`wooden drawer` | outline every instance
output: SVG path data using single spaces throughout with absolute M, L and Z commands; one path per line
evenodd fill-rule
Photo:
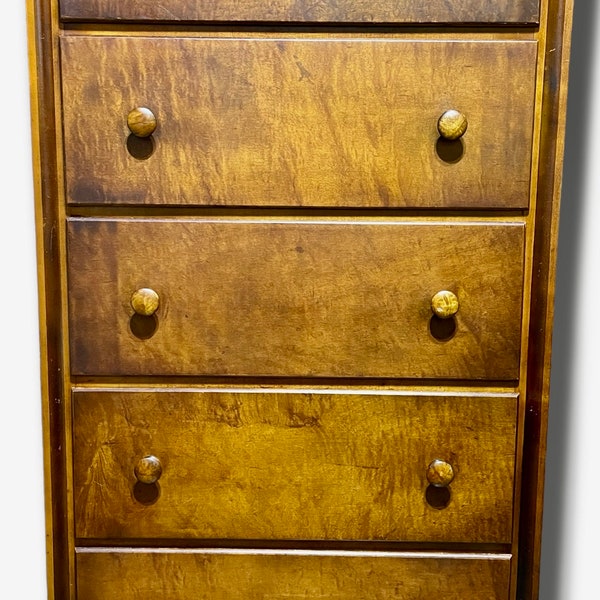
M 215 39 L 78 36 L 62 37 L 64 141 L 67 201 L 72 204 L 336 207 L 528 208 L 529 199 L 536 56 L 536 41 L 438 41 L 383 39 Z M 437 125 L 439 117 L 451 108 L 462 112 L 469 124 L 462 138 L 452 141 L 441 139 Z M 137 107 L 151 108 L 159 124 L 152 135 L 142 138 L 129 133 L 128 114 Z
M 455 0 L 451 2 L 444 0 L 405 0 L 401 2 L 394 0 L 339 0 L 335 2 L 315 2 L 311 0 L 278 0 L 267 2 L 263 0 L 210 0 L 165 0 L 159 3 L 134 0 L 60 0 L 60 13 L 63 20 L 126 20 L 141 21 L 152 20 L 165 22 L 192 21 L 210 22 L 219 21 L 296 22 L 331 23 L 410 23 L 414 22 L 433 23 L 537 23 L 539 19 L 538 0 Z
M 68 280 L 71 371 L 76 375 L 233 375 L 309 377 L 376 377 L 517 380 L 519 373 L 524 249 L 523 223 L 357 220 L 190 219 L 73 218 L 68 221 Z M 445 320 L 432 316 L 432 297 L 440 291 L 450 291 L 458 297 L 458 314 Z M 137 315 L 131 305 L 136 292 L 148 288 L 158 295 L 158 310 L 150 316 Z
M 335 390 L 176 390 L 104 391 L 80 389 L 74 392 L 74 487 L 76 534 L 79 539 L 121 539 L 172 538 L 248 540 L 382 540 L 426 542 L 510 543 L 511 537 L 517 413 L 517 395 L 464 393 L 438 394 Z M 148 461 L 162 471 L 156 483 L 135 475 Z M 437 459 L 441 479 L 430 485 L 429 465 Z
M 384 553 L 263 551 L 247 552 L 206 550 L 186 551 L 150 550 L 139 551 L 112 549 L 101 550 L 79 549 L 76 556 L 78 597 L 87 600 L 144 600 L 151 598 L 174 600 L 277 600 L 289 599 L 306 600 L 325 598 L 332 600 L 414 600 L 440 596 L 447 600 L 507 600 L 511 560 L 509 555 L 427 555 Z

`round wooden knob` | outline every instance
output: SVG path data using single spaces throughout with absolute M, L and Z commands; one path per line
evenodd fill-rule
M 429 464 L 427 471 L 427 479 L 432 486 L 436 487 L 448 487 L 453 480 L 455 475 L 452 465 L 440 459 L 435 459 Z
M 159 306 L 159 296 L 155 291 L 149 288 L 141 288 L 134 292 L 131 298 L 131 306 L 137 314 L 144 316 L 150 316 L 155 313 Z
M 127 121 L 128 129 L 137 137 L 143 138 L 148 137 L 154 132 L 157 126 L 157 119 L 151 110 L 145 107 L 137 107 L 128 114 Z
M 440 117 L 437 125 L 438 131 L 441 137 L 447 140 L 456 140 L 463 136 L 467 129 L 468 123 L 465 115 L 458 111 L 453 109 L 451 109 L 444 112 Z
M 148 455 L 139 460 L 139 461 L 134 469 L 135 476 L 139 482 L 146 484 L 151 484 L 156 483 L 162 474 L 162 466 L 158 458 L 152 455 Z
M 452 317 L 459 311 L 459 302 L 457 296 L 450 291 L 444 290 L 436 293 L 431 300 L 431 307 L 434 315 L 442 319 L 447 319 Z

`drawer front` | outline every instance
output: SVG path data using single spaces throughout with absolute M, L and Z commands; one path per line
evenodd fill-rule
M 509 543 L 511 539 L 517 396 L 512 394 L 410 395 L 398 392 L 298 391 L 258 390 L 224 391 L 206 389 L 198 392 L 165 390 L 117 391 L 74 391 L 74 490 L 77 538 L 100 539 L 174 538 L 248 540 L 381 540 L 435 542 Z M 145 467 L 157 466 L 150 479 L 141 471 Z
M 133 0 L 60 0 L 60 13 L 62 18 L 68 20 L 131 20 L 138 21 L 155 20 L 165 22 L 190 21 L 227 21 L 369 23 L 409 23 L 413 22 L 434 23 L 537 23 L 539 19 L 538 0 L 496 0 L 492 2 L 485 0 L 402 0 L 338 0 L 334 2 L 315 2 L 311 0 L 242 0 L 194 0 L 165 0 L 159 3 Z
M 62 38 L 64 134 L 67 200 L 74 204 L 244 206 L 526 208 L 529 201 L 536 53 L 536 42 L 479 42 L 373 39 L 205 39 L 75 36 Z M 462 138 L 452 141 L 439 138 L 438 118 L 450 109 L 459 111 L 467 118 L 467 129 Z M 151 109 L 158 126 L 149 137 L 136 137 L 128 127 L 129 112 L 139 107 Z
M 68 277 L 71 368 L 74 375 L 225 375 L 323 377 L 378 377 L 517 380 L 519 372 L 524 249 L 524 226 L 520 223 L 470 223 L 377 221 L 204 219 L 114 219 L 72 218 L 68 224 Z M 440 291 L 451 291 L 458 299 L 458 313 L 444 320 L 432 316 L 432 298 Z M 150 316 L 135 313 L 131 301 L 150 288 L 158 299 L 158 309 Z
M 138 551 L 111 549 L 103 550 L 79 549 L 76 556 L 78 597 L 87 600 L 104 600 L 115 598 L 122 600 L 145 600 L 149 598 L 162 598 L 170 600 L 269 600 L 326 598 L 331 600 L 384 599 L 411 600 L 440 596 L 447 600 L 507 600 L 511 559 L 509 555 L 447 555 L 443 556 L 381 553 L 274 552 L 216 551 Z

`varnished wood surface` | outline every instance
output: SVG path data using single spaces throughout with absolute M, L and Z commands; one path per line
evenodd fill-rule
M 379 377 L 516 380 L 519 373 L 519 360 L 523 278 L 524 226 L 519 223 L 465 223 L 352 220 L 142 219 L 73 218 L 68 223 L 68 268 L 71 368 L 74 375 L 224 375 L 322 377 Z M 160 297 L 160 306 L 152 317 L 132 318 L 131 294 L 144 286 L 154 289 Z M 450 289 L 457 295 L 461 307 L 455 318 L 432 320 L 431 298 L 437 291 Z
M 39 483 L 40 491 L 44 489 L 46 551 L 45 556 L 46 580 L 48 595 L 47 600 L 60 600 L 66 597 L 73 582 L 71 566 L 74 562 L 67 507 L 72 502 L 66 487 L 66 463 L 70 458 L 66 446 L 66 439 L 70 434 L 65 427 L 65 409 L 63 355 L 63 333 L 59 324 L 62 304 L 62 289 L 61 249 L 57 241 L 57 233 L 61 219 L 61 206 L 57 199 L 58 180 L 63 178 L 56 149 L 56 136 L 62 127 L 56 111 L 56 82 L 59 76 L 54 56 L 55 39 L 53 35 L 52 5 L 48 0 L 25 0 L 26 7 L 30 93 L 33 201 L 31 208 L 35 208 L 35 224 L 39 321 L 40 365 L 32 371 L 31 377 L 40 376 L 40 389 L 42 402 L 39 407 L 39 416 L 33 416 L 37 423 L 32 429 L 32 442 L 35 437 L 35 430 L 42 426 L 44 477 Z M 34 558 L 21 553 L 18 564 L 30 565 Z M 31 203 L 31 195 L 27 194 L 21 201 Z
M 325 599 L 332 600 L 384 599 L 409 600 L 442 597 L 446 600 L 507 600 L 510 556 L 469 555 L 465 557 L 454 555 L 398 555 L 388 554 L 268 553 L 199 551 L 195 552 L 137 552 L 117 550 L 95 552 L 85 549 L 77 552 L 78 597 L 87 600 L 146 600 L 150 598 L 177 600 L 280 600 L 286 599 L 307 600 Z
M 442 22 L 455 23 L 536 23 L 539 19 L 538 0 L 454 0 L 450 2 L 443 0 L 404 0 L 400 2 L 392 0 L 340 0 L 333 2 L 302 0 L 242 0 L 196 0 L 192 2 L 185 0 L 164 0 L 160 3 L 141 0 L 60 0 L 60 14 L 63 19 L 88 20 L 130 20 L 139 21 L 156 20 L 165 22 L 180 21 L 264 21 L 361 23 L 411 23 L 415 22 L 434 23 Z
M 256 539 L 265 540 L 383 540 L 429 542 L 507 543 L 511 542 L 517 399 L 516 395 L 439 395 L 312 393 L 273 391 L 144 391 L 135 392 L 117 391 L 78 391 L 74 393 L 74 490 L 77 537 L 101 539 L 130 538 Z M 428 467 L 435 458 L 451 463 L 455 477 L 445 490 L 428 489 Z M 141 456 L 156 456 L 163 470 L 155 487 L 138 484 L 134 470 Z
M 176 558 L 150 558 L 145 552 L 142 559 L 120 559 L 127 551 L 109 552 L 111 558 L 94 560 L 99 553 L 92 552 L 88 563 L 86 559 L 78 560 L 79 588 L 77 593 L 74 566 L 71 482 L 65 474 L 64 462 L 71 459 L 71 450 L 65 440 L 70 434 L 70 415 L 63 410 L 70 402 L 62 396 L 62 383 L 69 384 L 68 365 L 63 362 L 63 340 L 67 334 L 61 312 L 61 297 L 65 297 L 66 275 L 60 271 L 64 260 L 62 242 L 63 190 L 62 186 L 61 103 L 52 96 L 58 88 L 60 57 L 54 53 L 60 26 L 56 19 L 60 10 L 65 14 L 68 0 L 48 0 L 27 0 L 28 10 L 34 44 L 30 45 L 33 99 L 38 111 L 33 110 L 34 140 L 40 153 L 35 160 L 36 200 L 40 207 L 37 224 L 40 237 L 38 257 L 42 281 L 41 316 L 42 339 L 48 344 L 47 364 L 42 366 L 48 385 L 44 389 L 44 412 L 50 417 L 44 421 L 45 449 L 48 457 L 46 473 L 50 493 L 47 499 L 49 520 L 48 541 L 49 598 L 94 599 L 165 597 L 171 599 L 198 597 L 235 599 L 239 591 L 226 586 L 244 576 L 238 598 L 263 598 L 262 586 L 274 597 L 336 597 L 338 586 L 334 583 L 320 587 L 310 587 L 302 576 L 281 588 L 277 580 L 290 581 L 279 569 L 274 571 L 277 579 L 271 579 L 272 565 L 250 570 L 248 562 L 236 563 L 229 568 L 220 563 L 213 565 L 228 581 L 220 580 L 214 591 L 205 583 L 219 577 L 193 565 L 207 565 L 204 558 L 179 560 L 180 553 L 164 553 Z M 349 578 L 347 598 L 393 597 L 408 598 L 437 597 L 452 598 L 456 589 L 456 600 L 492 598 L 533 600 L 537 598 L 542 498 L 549 376 L 553 286 L 563 142 L 570 20 L 572 16 L 572 0 L 542 0 L 543 22 L 538 34 L 534 28 L 523 28 L 524 35 L 539 37 L 541 48 L 547 35 L 546 55 L 540 53 L 539 60 L 546 60 L 543 82 L 545 90 L 538 90 L 539 105 L 535 109 L 541 146 L 533 149 L 533 171 L 537 176 L 537 208 L 526 217 L 528 229 L 536 241 L 532 257 L 534 278 L 531 304 L 524 309 L 531 312 L 528 354 L 522 358 L 528 361 L 526 389 L 522 397 L 527 400 L 527 406 L 521 405 L 521 416 L 527 415 L 526 423 L 518 422 L 525 440 L 523 473 L 517 469 L 517 475 L 522 481 L 519 511 L 521 521 L 520 538 L 514 540 L 514 549 L 520 556 L 519 568 L 514 565 L 510 584 L 506 556 L 500 559 L 506 564 L 497 570 L 488 568 L 488 555 L 476 560 L 476 567 L 466 571 L 455 563 L 454 557 L 441 563 L 431 563 L 427 557 L 416 556 L 411 568 L 386 567 L 384 563 L 387 559 L 377 556 L 361 570 L 353 566 L 345 570 L 344 583 Z M 479 8 L 493 15 L 498 10 L 517 8 L 516 3 L 482 2 L 438 2 L 421 2 L 419 8 L 430 13 L 421 19 L 432 23 L 445 10 L 449 20 L 476 18 Z M 144 28 L 156 32 L 160 28 L 147 20 L 164 18 L 154 13 L 165 3 L 153 3 L 142 7 L 144 13 L 116 19 L 110 26 L 118 36 L 127 30 L 127 18 L 146 23 L 131 27 L 133 36 Z M 329 9 L 344 7 L 341 2 L 314 3 L 315 13 L 302 15 L 303 22 L 340 23 L 345 17 L 338 14 L 325 14 Z M 90 20 L 112 19 L 119 10 L 136 10 L 142 6 L 141 2 L 113 2 L 107 0 L 104 15 L 99 16 L 95 7 L 89 15 Z M 495 29 L 470 29 L 470 35 L 495 36 L 509 38 L 513 30 L 502 27 L 504 19 L 500 19 Z M 446 41 L 449 35 L 461 35 L 456 28 L 412 28 L 419 38 L 427 34 L 437 38 L 437 30 Z M 312 581 L 322 581 L 318 564 L 309 563 L 303 572 Z M 348 10 L 355 8 L 372 11 L 380 8 L 379 2 L 365 3 L 360 1 L 347 4 Z M 210 2 L 209 10 L 231 9 L 234 2 Z M 486 193 L 482 193 L 477 207 L 496 206 Z M 260 10 L 288 8 L 276 1 L 262 4 Z M 341 568 L 340 557 L 332 556 L 328 574 Z M 529 1 L 526 15 L 538 15 L 537 2 Z M 104 160 L 123 163 L 117 152 L 104 154 Z M 162 143 L 165 136 L 161 121 L 153 139 Z M 170 15 L 182 30 L 188 25 L 172 10 Z M 467 113 L 469 128 L 464 141 L 468 142 L 473 136 L 471 113 Z M 286 32 L 288 36 L 316 29 L 293 27 Z M 190 10 L 202 7 L 203 1 L 189 3 L 181 1 Z M 480 91 L 480 99 L 489 100 L 488 88 L 486 83 Z M 249 0 L 243 3 L 242 9 L 257 7 L 259 3 Z M 85 10 L 83 3 L 72 0 L 73 10 Z M 483 177 L 491 166 L 481 161 L 480 168 Z M 192 26 L 187 34 L 207 35 Z M 363 30 L 370 36 L 377 28 L 364 26 Z M 89 115 L 81 110 L 81 128 Z M 80 12 L 79 17 L 66 15 L 67 19 L 88 19 Z M 93 25 L 79 25 L 70 31 L 75 32 L 78 27 L 93 29 Z M 216 25 L 215 13 L 206 20 Z M 336 574 L 324 577 L 327 583 L 335 578 Z M 398 2 L 391 11 L 408 4 Z M 285 24 L 279 22 L 275 27 L 286 30 Z M 97 94 L 97 90 L 88 92 L 92 100 Z M 469 15 L 459 12 L 468 5 Z M 467 153 L 458 164 L 448 164 L 450 168 L 465 161 Z M 508 121 L 498 120 L 495 129 Z M 139 60 L 142 71 L 150 73 Z M 226 24 L 222 27 L 230 32 L 232 27 Z M 128 136 L 128 130 L 123 130 L 119 135 Z M 454 70 L 460 77 L 466 71 Z M 143 185 L 144 178 L 140 177 L 137 185 Z M 176 196 L 181 190 L 175 189 L 171 195 Z M 390 587 L 378 588 L 390 581 Z M 148 182 L 153 171 L 148 169 Z M 407 69 L 405 77 L 413 77 Z M 100 136 L 98 129 L 91 135 Z M 524 155 L 527 163 L 532 156 Z M 445 208 L 444 203 L 433 207 Z
M 67 200 L 74 204 L 256 206 L 503 208 L 527 208 L 529 200 L 536 52 L 536 42 L 321 39 L 215 39 L 65 36 L 61 39 Z M 462 111 L 470 125 L 462 139 L 452 142 L 438 139 L 437 121 L 448 108 Z M 129 112 L 140 105 L 151 109 L 159 123 L 152 137 L 140 140 L 131 135 L 126 123 Z
M 548 36 L 545 60 L 545 76 L 542 109 L 542 138 L 540 168 L 538 182 L 538 205 L 535 221 L 536 230 L 533 271 L 533 292 L 527 361 L 528 380 L 526 416 L 524 426 L 524 458 L 522 472 L 522 500 L 520 514 L 520 544 L 517 598 L 538 598 L 542 537 L 545 468 L 549 403 L 565 401 L 560 397 L 550 398 L 550 379 L 557 250 L 566 119 L 572 20 L 574 0 L 549 2 Z M 571 198 L 564 198 L 565 209 L 569 211 Z M 546 526 L 554 526 L 546 519 Z

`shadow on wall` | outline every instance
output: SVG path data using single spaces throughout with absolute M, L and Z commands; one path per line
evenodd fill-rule
M 573 399 L 569 398 L 574 370 L 573 357 L 575 353 L 574 339 L 576 294 L 582 253 L 581 238 L 586 167 L 591 168 L 586 156 L 587 142 L 590 133 L 587 124 L 591 116 L 591 82 L 597 67 L 594 63 L 594 39 L 600 32 L 594 31 L 598 6 L 597 1 L 575 1 L 569 81 L 565 151 L 559 236 L 551 383 L 551 391 L 545 491 L 540 590 L 539 600 L 565 600 L 561 596 L 563 569 L 564 525 L 568 510 L 566 494 L 569 448 L 573 442 L 568 434 L 571 430 Z

